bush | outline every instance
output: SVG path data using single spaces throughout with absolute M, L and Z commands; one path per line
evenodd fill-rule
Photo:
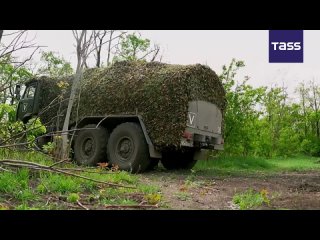
M 23 131 L 23 123 L 19 121 L 17 123 L 15 120 L 15 113 L 16 115 L 15 107 L 7 104 L 0 104 L 0 145 L 2 144 L 1 143 Z
M 304 139 L 301 144 L 301 151 L 305 153 L 305 154 L 309 154 L 313 156 L 319 156 L 320 154 L 320 141 L 318 139 L 314 138 L 312 139 Z
M 16 121 L 15 117 L 16 115 L 16 110 L 15 106 L 13 106 L 6 104 L 0 104 L 0 145 L 3 145 L 15 143 L 19 141 L 25 141 L 32 142 L 29 146 L 33 146 L 35 139 L 42 134 L 46 133 L 46 128 L 41 122 L 39 118 L 33 118 L 28 121 L 25 126 L 22 121 Z M 26 135 L 26 139 L 24 140 L 23 139 Z

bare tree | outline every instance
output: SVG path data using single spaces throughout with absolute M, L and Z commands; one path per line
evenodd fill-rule
M 304 134 L 306 138 L 307 136 L 308 131 L 307 120 L 307 112 L 306 101 L 308 97 L 309 92 L 309 88 L 306 88 L 304 81 L 303 83 L 300 83 L 300 84 L 296 91 L 298 92 L 300 96 L 302 109 L 303 113 L 304 125 Z
M 95 50 L 95 56 L 94 54 L 96 61 L 96 67 L 98 67 L 98 69 L 101 65 L 101 53 L 102 47 L 104 43 L 104 39 L 106 35 L 108 32 L 107 30 L 103 30 L 99 31 L 95 30 L 93 32 Z
M 114 33 L 114 30 L 111 30 L 110 32 L 108 45 L 107 58 L 107 66 L 111 65 L 110 64 L 110 60 L 112 45 L 111 46 L 112 41 L 111 40 Z M 120 39 L 120 38 L 121 37 L 117 38 Z M 118 43 L 119 45 L 119 40 Z
M 3 58 L 7 56 L 11 56 L 14 53 L 20 50 L 25 49 L 37 49 L 41 46 L 36 45 L 33 40 L 36 38 L 29 39 L 28 36 L 28 31 L 26 30 L 21 30 L 14 32 L 6 34 L 4 34 L 4 30 L 0 30 L 2 31 L 0 41 L 4 37 L 9 37 L 10 35 L 11 39 L 8 44 L 3 44 L 0 49 L 0 58 Z M 21 63 L 25 60 L 20 60 L 22 61 L 15 61 L 12 63 Z
M 8 94 L 13 95 L 13 77 L 16 72 L 22 67 L 26 65 L 33 57 L 35 53 L 41 46 L 34 44 L 34 38 L 29 39 L 27 30 L 20 30 L 9 33 L 6 34 L 4 30 L 0 30 L 0 42 L 3 42 L 0 46 L 0 59 L 3 64 L 12 64 L 13 68 L 8 75 L 2 77 L 0 84 L 0 92 L 5 93 L 9 90 Z M 13 56 L 22 50 L 32 50 L 26 58 L 17 58 Z M 8 43 L 4 43 L 5 36 L 8 40 Z M 22 79 L 14 83 L 21 83 Z
M 112 51 L 113 48 L 120 42 L 116 40 L 118 39 L 126 33 L 125 31 L 107 30 L 94 30 L 93 33 L 93 40 L 94 46 L 93 50 L 94 52 L 94 56 L 96 60 L 96 62 L 95 66 L 97 67 L 101 67 L 102 61 L 101 62 L 102 56 L 103 52 L 104 54 L 103 47 L 106 43 L 107 45 L 107 66 L 111 65 L 110 64 L 110 58 Z
M 115 55 L 116 59 L 114 60 L 118 61 L 129 60 L 129 61 L 136 60 L 144 60 L 152 62 L 155 61 L 160 61 L 162 60 L 162 56 L 160 56 L 160 46 L 157 44 L 152 45 L 154 46 L 150 46 L 150 40 L 146 38 L 146 39 L 142 38 L 140 33 L 138 32 L 134 32 L 134 33 L 126 35 L 125 37 L 121 37 L 120 42 L 117 46 Z
M 156 44 L 153 45 L 155 46 L 144 55 L 140 58 L 140 60 L 143 59 L 147 59 L 145 58 L 150 57 L 150 61 L 152 62 L 156 61 L 156 60 L 159 55 L 160 50 L 160 46 Z
M 318 88 L 315 84 L 315 83 L 314 79 L 311 83 L 311 87 L 313 98 L 313 105 L 315 113 L 316 121 L 316 134 L 318 139 L 320 138 L 320 134 L 319 121 L 319 101 L 318 103 L 319 92 Z
M 4 30 L 0 30 L 0 44 L 1 42 L 1 41 L 3 33 Z
M 73 80 L 66 114 L 62 130 L 62 132 L 67 132 L 69 127 L 70 119 L 71 112 L 76 94 L 80 86 L 80 82 L 82 77 L 82 72 L 89 54 L 91 53 L 90 49 L 92 45 L 93 33 L 88 34 L 88 30 L 82 30 L 78 32 L 77 30 L 73 30 L 73 35 L 76 41 L 77 64 L 76 73 Z M 63 133 L 62 138 L 62 146 L 60 158 L 65 159 L 68 155 L 69 150 L 68 145 L 68 135 Z

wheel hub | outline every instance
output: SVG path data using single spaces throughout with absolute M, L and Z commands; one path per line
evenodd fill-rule
M 90 139 L 86 139 L 83 145 L 83 151 L 86 156 L 90 156 L 92 154 L 93 150 L 94 142 L 93 144 L 93 139 L 89 138 Z
M 118 155 L 122 158 L 124 159 L 128 159 L 130 156 L 133 150 L 133 145 L 132 140 L 126 137 L 124 138 L 123 138 L 118 142 L 117 151 Z

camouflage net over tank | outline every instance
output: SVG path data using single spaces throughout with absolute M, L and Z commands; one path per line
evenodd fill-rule
M 87 116 L 99 115 L 104 116 L 111 114 L 137 114 L 141 115 L 151 139 L 158 149 L 167 146 L 179 146 L 181 137 L 186 127 L 188 104 L 189 101 L 200 100 L 207 101 L 215 104 L 224 111 L 226 106 L 225 93 L 221 82 L 215 72 L 208 67 L 200 64 L 194 65 L 174 65 L 155 62 L 150 63 L 142 62 L 119 62 L 108 68 L 98 68 L 88 69 L 84 72 L 81 84 L 81 90 L 79 107 L 78 112 L 78 119 Z M 44 99 L 59 88 L 54 86 L 60 80 L 51 80 L 49 89 L 42 92 Z M 42 118 L 47 120 L 57 115 L 57 106 L 48 112 L 47 117 L 44 113 Z M 75 121 L 77 113 L 76 109 L 79 99 L 77 98 L 75 102 L 71 116 L 71 122 Z M 49 98 L 45 103 L 41 103 L 41 106 L 46 106 L 53 98 Z M 67 108 L 65 104 L 63 108 Z M 70 81 L 70 78 L 65 80 Z

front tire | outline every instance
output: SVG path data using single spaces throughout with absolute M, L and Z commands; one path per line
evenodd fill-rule
M 106 162 L 107 158 L 106 153 L 107 149 L 106 149 L 108 138 L 108 133 L 106 129 L 102 127 L 95 129 L 84 129 L 87 128 L 96 128 L 96 124 L 89 124 L 79 131 L 79 133 L 75 140 L 74 145 L 74 156 L 75 160 L 78 165 L 90 166 L 94 166 L 101 162 Z
M 141 128 L 138 124 L 134 123 L 127 122 L 119 125 L 115 128 L 111 134 L 110 138 L 108 142 L 107 151 L 108 158 L 110 163 L 118 166 L 120 170 L 128 171 L 134 173 L 140 172 L 144 172 L 148 167 L 150 163 L 148 146 Z

